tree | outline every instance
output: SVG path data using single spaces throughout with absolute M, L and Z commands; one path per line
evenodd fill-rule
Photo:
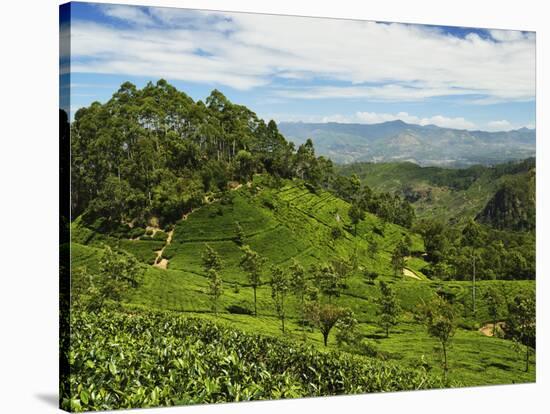
M 379 308 L 377 314 L 379 317 L 379 324 L 385 331 L 387 337 L 389 337 L 389 329 L 397 324 L 399 315 L 401 311 L 397 298 L 392 288 L 382 280 L 379 284 L 380 292 L 380 296 L 376 301 Z
M 319 267 L 321 268 L 316 269 L 316 273 L 320 288 L 323 294 L 327 296 L 330 304 L 334 296 L 339 296 L 340 292 L 341 282 L 339 275 L 336 271 L 332 265 L 326 264 Z
M 219 275 L 218 271 L 213 268 L 208 269 L 209 287 L 208 292 L 211 298 L 212 302 L 212 309 L 217 316 L 217 307 L 218 301 L 221 296 L 223 292 L 223 284 L 222 279 Z
M 222 262 L 220 257 L 216 251 L 208 244 L 205 244 L 205 250 L 202 255 L 202 262 L 205 273 L 207 273 L 211 270 L 215 270 L 219 272 L 222 268 Z
M 379 246 L 377 241 L 373 238 L 369 239 L 368 253 L 371 259 L 375 259 L 377 255 L 379 250 Z
M 122 223 L 127 220 L 136 216 L 139 210 L 146 203 L 142 193 L 131 187 L 131 185 L 125 180 L 113 175 L 109 175 L 106 179 L 102 187 L 90 204 L 90 211 L 94 216 L 106 217 L 109 222 L 118 223 Z
M 254 172 L 255 166 L 255 161 L 251 153 L 245 150 L 240 150 L 237 154 L 235 158 L 236 169 L 239 179 L 246 182 L 250 180 Z
M 289 266 L 290 278 L 290 287 L 292 291 L 299 301 L 301 317 L 302 333 L 305 339 L 305 326 L 304 322 L 305 316 L 305 296 L 308 290 L 308 281 L 306 276 L 305 270 L 294 258 L 290 267 Z
M 105 246 L 102 254 L 99 260 L 99 272 L 92 275 L 88 292 L 91 297 L 88 307 L 92 310 L 101 310 L 106 300 L 120 301 L 126 291 L 130 288 L 135 288 L 140 283 L 143 272 L 143 268 L 134 256 L 123 251 L 114 249 L 109 246 Z
M 476 249 L 481 245 L 482 241 L 482 236 L 480 226 L 473 220 L 469 220 L 462 232 L 462 244 L 466 247 L 470 248 L 471 252 L 472 268 L 472 299 L 473 305 L 472 311 L 475 316 L 476 310 Z
M 417 231 L 422 235 L 428 260 L 433 263 L 437 263 L 445 257 L 449 246 L 449 241 L 447 236 L 446 225 L 438 221 L 424 220 L 416 225 Z
M 363 272 L 363 274 L 368 283 L 372 285 L 376 282 L 375 281 L 379 276 L 379 274 L 378 273 L 374 271 L 370 271 L 366 269 Z
M 271 270 L 271 287 L 272 291 L 271 294 L 275 305 L 275 309 L 278 316 L 281 321 L 281 326 L 283 335 L 285 331 L 285 299 L 288 292 L 290 288 L 290 284 L 288 274 L 278 266 L 273 266 Z
M 391 257 L 391 262 L 392 268 L 394 271 L 394 275 L 397 276 L 400 274 L 403 274 L 403 269 L 405 265 L 405 261 L 402 250 L 398 245 L 394 250 Z
M 410 256 L 411 253 L 412 241 L 409 235 L 408 234 L 403 237 L 403 239 L 398 243 L 397 247 L 400 251 L 402 255 L 402 256 L 407 257 L 405 256 Z
M 530 355 L 534 350 L 536 346 L 536 304 L 534 291 L 528 295 L 517 295 L 508 305 L 508 318 L 505 327 L 505 335 L 514 341 L 515 347 L 518 352 L 525 352 L 525 370 L 527 373 L 529 369 Z
M 337 330 L 336 337 L 337 344 L 340 346 L 345 345 L 352 347 L 356 346 L 360 338 L 359 334 L 357 330 L 358 322 L 354 314 L 351 310 L 347 309 L 343 313 L 341 317 L 337 322 L 335 326 Z
M 425 305 L 420 307 L 419 317 L 424 323 L 427 329 L 428 334 L 438 340 L 442 349 L 444 375 L 445 381 L 447 381 L 448 371 L 448 361 L 447 354 L 449 346 L 456 330 L 456 316 L 452 305 L 437 295 L 432 301 Z
M 320 331 L 322 333 L 324 345 L 327 346 L 329 334 L 340 318 L 344 316 L 345 312 L 343 308 L 338 307 L 331 304 L 321 304 L 317 302 L 312 302 L 307 306 L 306 314 L 308 318 Z
M 244 244 L 246 235 L 245 234 L 243 229 L 239 222 L 237 222 L 235 223 L 236 227 L 236 243 L 241 246 Z
M 354 234 L 356 237 L 357 233 L 357 225 L 360 221 L 365 219 L 365 211 L 356 203 L 352 203 L 348 212 L 348 215 L 350 219 L 352 224 L 354 225 Z
M 486 302 L 488 314 L 490 315 L 493 324 L 492 335 L 494 336 L 496 333 L 497 324 L 500 312 L 500 307 L 503 302 L 503 300 L 500 294 L 495 288 L 491 286 L 487 290 L 484 295 L 484 298 Z
M 315 156 L 315 152 L 312 140 L 308 138 L 305 143 L 299 146 L 296 153 L 295 158 L 295 172 L 298 177 L 306 181 L 310 181 L 314 178 L 312 173 L 314 172 L 316 159 Z
M 241 249 L 243 255 L 241 256 L 240 265 L 243 270 L 248 273 L 248 278 L 249 282 L 253 289 L 254 295 L 254 315 L 257 316 L 257 287 L 261 284 L 262 268 L 266 260 L 262 257 L 256 252 L 251 249 L 248 245 L 244 245 Z
M 331 264 L 337 277 L 338 288 L 346 288 L 346 281 L 350 273 L 354 268 L 354 255 L 352 254 L 349 260 L 339 257 L 331 261 Z

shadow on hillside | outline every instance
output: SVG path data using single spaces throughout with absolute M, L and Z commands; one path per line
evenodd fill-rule
M 365 335 L 365 338 L 372 339 L 386 339 L 386 335 L 384 334 L 378 334 L 374 333 L 376 334 L 369 334 Z

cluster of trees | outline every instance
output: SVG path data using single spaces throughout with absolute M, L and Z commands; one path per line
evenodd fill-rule
M 129 254 L 122 250 L 116 249 L 106 245 L 104 248 L 99 260 L 97 269 L 92 270 L 84 266 L 72 269 L 71 288 L 71 296 L 72 306 L 85 308 L 89 311 L 100 311 L 108 301 L 115 302 L 119 302 L 130 288 L 135 288 L 140 284 L 145 268 L 133 255 Z
M 249 181 L 254 173 L 265 172 L 277 177 L 288 178 L 298 177 L 307 181 L 315 187 L 326 185 L 333 173 L 331 160 L 316 156 L 311 140 L 296 148 L 281 135 L 274 121 L 265 122 L 246 107 L 231 103 L 221 92 L 214 90 L 205 101 L 195 101 L 163 80 L 159 80 L 156 84 L 150 83 L 141 89 L 126 81 L 105 105 L 97 102 L 78 110 L 71 125 L 71 196 L 73 217 L 86 213 L 91 220 L 101 216 L 114 225 L 131 222 L 144 222 L 153 215 L 163 224 L 172 223 L 180 218 L 182 214 L 201 204 L 207 192 L 225 191 L 229 181 Z
M 281 332 L 285 334 L 285 323 L 288 310 L 287 298 L 291 295 L 295 296 L 298 306 L 299 322 L 302 327 L 303 338 L 305 339 L 305 327 L 308 323 L 318 328 L 323 337 L 323 343 L 327 345 L 330 332 L 335 326 L 339 327 L 337 338 L 339 344 L 357 345 L 358 338 L 356 330 L 357 322 L 351 310 L 334 304 L 333 299 L 339 296 L 346 285 L 346 280 L 353 268 L 349 260 L 337 259 L 328 264 L 312 265 L 308 271 L 294 259 L 288 270 L 274 264 L 267 271 L 267 260 L 244 243 L 241 248 L 240 266 L 247 276 L 249 286 L 253 289 L 254 305 L 253 315 L 258 316 L 257 291 L 259 287 L 267 283 L 270 287 L 274 309 L 281 323 Z M 208 293 L 211 299 L 212 310 L 217 313 L 220 298 L 223 292 L 223 282 L 219 273 L 224 268 L 219 254 L 206 243 L 202 258 L 203 269 L 209 280 Z M 376 300 L 379 307 L 378 315 L 380 327 L 389 335 L 390 330 L 397 322 L 401 310 L 395 294 L 389 285 L 380 281 L 380 298 Z M 264 280 L 266 273 L 270 274 L 268 280 Z
M 495 288 L 491 287 L 485 293 L 482 299 L 492 320 L 492 334 L 501 336 L 512 341 L 517 352 L 524 355 L 525 361 L 525 372 L 529 370 L 530 357 L 534 352 L 536 345 L 536 331 L 535 296 L 534 291 L 527 294 L 519 294 L 507 303 L 505 299 Z M 446 382 L 449 369 L 448 354 L 460 317 L 460 306 L 449 301 L 442 295 L 437 295 L 431 301 L 418 305 L 415 315 L 417 320 L 425 325 L 429 335 L 437 340 L 441 349 L 444 378 Z M 507 313 L 502 312 L 502 306 L 506 303 Z
M 339 197 L 351 203 L 349 214 L 350 219 L 355 228 L 355 233 L 357 224 L 365 218 L 365 211 L 376 215 L 384 221 L 400 225 L 409 228 L 411 227 L 415 218 L 414 209 L 408 201 L 397 193 L 382 192 L 376 193 L 367 185 L 362 183 L 356 174 L 352 174 L 351 176 L 337 175 L 330 183 L 329 189 Z
M 487 280 L 500 279 L 512 280 L 523 279 L 535 279 L 536 272 L 535 261 L 535 241 L 533 235 L 527 232 L 517 233 L 506 231 L 499 231 L 480 224 L 473 220 L 468 221 L 465 225 L 451 225 L 429 220 L 423 220 L 415 224 L 415 230 L 422 235 L 428 260 L 431 265 L 424 271 L 429 277 L 444 280 L 470 280 L 474 278 Z

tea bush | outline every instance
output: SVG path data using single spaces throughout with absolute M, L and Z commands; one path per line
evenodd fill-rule
M 62 408 L 73 411 L 103 410 L 201 403 L 287 398 L 433 388 L 439 384 L 423 370 L 403 368 L 392 364 L 339 352 L 323 353 L 312 347 L 267 336 L 255 335 L 200 319 L 188 318 L 169 312 L 146 312 L 132 313 L 110 309 L 96 314 L 76 310 L 71 316 L 71 339 L 67 357 L 70 365 L 69 388 L 62 390 Z

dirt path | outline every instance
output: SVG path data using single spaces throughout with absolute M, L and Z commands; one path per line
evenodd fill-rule
M 413 278 L 418 280 L 422 280 L 418 275 L 411 270 L 407 268 L 403 268 L 403 274 L 404 276 Z
M 490 323 L 488 323 L 479 329 L 479 332 L 486 336 L 491 337 L 493 336 L 493 328 L 494 324 Z M 496 325 L 496 329 L 497 333 L 498 331 L 503 329 L 505 323 L 503 322 L 497 322 Z
M 155 267 L 163 269 L 167 269 L 168 265 L 168 261 L 166 258 L 162 258 L 162 255 L 166 247 L 171 243 L 174 231 L 174 229 L 173 229 L 167 233 L 168 237 L 167 237 L 165 245 L 160 250 L 156 251 L 157 256 L 153 265 Z

